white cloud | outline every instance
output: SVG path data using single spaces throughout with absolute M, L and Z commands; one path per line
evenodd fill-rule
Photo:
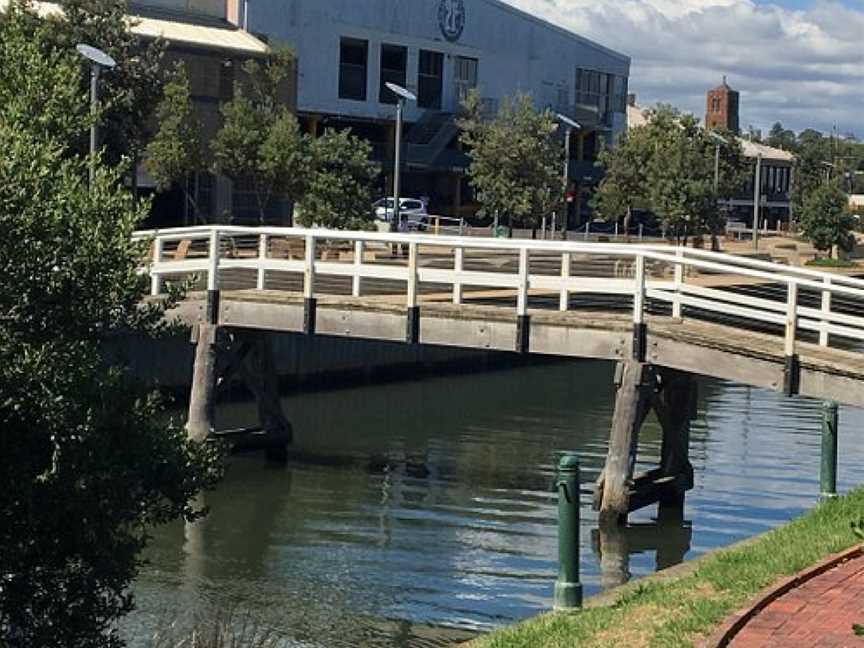
M 777 119 L 796 131 L 810 126 L 826 131 L 836 122 L 843 133 L 852 131 L 864 137 L 864 124 L 860 123 L 861 105 L 864 100 L 864 48 L 860 39 L 864 29 L 864 11 L 822 0 L 807 9 L 797 10 L 770 4 L 758 4 L 750 0 L 504 0 L 514 6 L 559 24 L 632 57 L 630 89 L 638 94 L 639 104 L 671 103 L 698 116 L 704 116 L 706 91 L 728 74 L 730 85 L 741 92 L 741 123 L 767 129 Z

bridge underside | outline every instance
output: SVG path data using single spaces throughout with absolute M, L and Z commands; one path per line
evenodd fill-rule
M 518 318 L 508 306 L 422 302 L 414 312 L 386 297 L 320 297 L 311 305 L 301 294 L 278 291 L 221 291 L 217 312 L 207 318 L 207 295 L 194 293 L 174 313 L 185 323 L 192 326 L 215 320 L 221 327 L 323 335 L 459 347 L 622 361 L 634 359 L 634 345 L 641 343 L 635 337 L 630 313 L 530 311 L 527 318 Z M 677 320 L 667 316 L 647 316 L 644 361 L 652 365 L 726 380 L 780 392 L 788 390 L 789 368 L 781 337 L 693 319 Z M 796 368 L 795 393 L 805 397 L 835 401 L 854 406 L 864 406 L 864 358 L 858 353 L 801 342 L 797 348 L 800 366 Z

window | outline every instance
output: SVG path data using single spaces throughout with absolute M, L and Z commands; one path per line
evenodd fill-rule
M 577 105 L 589 106 L 597 109 L 599 122 L 607 123 L 612 111 L 626 111 L 627 78 L 607 73 L 584 69 L 576 69 L 576 101 Z
M 422 108 L 440 109 L 442 105 L 443 81 L 443 54 L 438 52 L 420 50 L 419 55 L 418 98 L 418 105 Z
M 365 102 L 367 95 L 366 87 L 367 82 L 368 42 L 354 39 L 342 38 L 340 47 L 339 98 Z
M 389 45 L 383 44 L 381 50 L 381 64 L 379 98 L 380 103 L 397 104 L 397 96 L 385 87 L 387 82 L 393 83 L 400 86 L 405 87 L 407 78 L 406 74 L 407 68 L 407 48 L 400 46 Z
M 478 85 L 478 68 L 479 64 L 478 59 L 463 57 L 456 57 L 456 70 L 455 76 L 456 82 L 457 98 L 460 103 L 465 99 L 468 93 Z

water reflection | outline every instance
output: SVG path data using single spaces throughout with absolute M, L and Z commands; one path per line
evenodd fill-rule
M 581 454 L 583 488 L 587 490 L 596 478 L 605 455 L 613 396 L 611 363 L 570 362 L 491 373 L 287 396 L 282 404 L 295 429 L 296 442 L 287 466 L 278 467 L 251 456 L 235 460 L 219 490 L 207 496 L 212 515 L 189 530 L 180 525 L 159 529 L 149 553 L 150 565 L 135 584 L 140 610 L 125 624 L 126 633 L 141 640 L 158 621 L 205 606 L 246 608 L 282 634 L 290 646 L 339 648 L 351 646 L 394 647 L 442 645 L 549 608 L 556 571 L 556 502 L 553 484 L 559 453 L 573 449 Z M 583 499 L 581 566 L 586 595 L 762 531 L 784 521 L 811 505 L 818 492 L 819 404 L 719 382 L 700 383 L 699 417 L 691 425 L 691 454 L 696 484 L 682 514 L 650 508 L 632 515 L 629 526 L 618 533 L 599 534 L 587 495 Z M 841 487 L 861 481 L 864 453 L 852 434 L 863 418 L 855 409 L 841 412 Z M 654 466 L 660 451 L 660 427 L 650 419 L 641 435 L 638 471 Z M 220 409 L 222 425 L 242 427 L 254 414 L 254 404 L 233 403 Z

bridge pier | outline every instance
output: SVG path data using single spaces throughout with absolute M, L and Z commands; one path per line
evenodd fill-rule
M 229 329 L 212 324 L 200 324 L 194 329 L 193 341 L 196 345 L 187 429 L 190 438 L 201 441 L 209 437 L 219 438 L 230 442 L 234 451 L 265 449 L 270 458 L 281 460 L 286 457 L 286 446 L 292 442 L 293 430 L 281 407 L 278 384 L 278 376 L 274 364 L 269 332 Z M 224 389 L 236 375 L 255 396 L 259 425 L 235 430 L 217 430 L 215 421 L 216 405 L 220 389 Z
M 626 361 L 618 364 L 616 375 L 617 392 L 606 464 L 595 487 L 594 508 L 600 512 L 600 526 L 614 525 L 625 521 L 628 513 L 658 502 L 665 513 L 683 510 L 684 493 L 693 486 L 693 471 L 689 459 L 690 422 L 695 415 L 696 403 L 696 383 L 691 374 L 634 361 Z M 639 432 L 647 416 L 653 408 L 663 432 L 660 466 L 656 469 L 634 476 Z

